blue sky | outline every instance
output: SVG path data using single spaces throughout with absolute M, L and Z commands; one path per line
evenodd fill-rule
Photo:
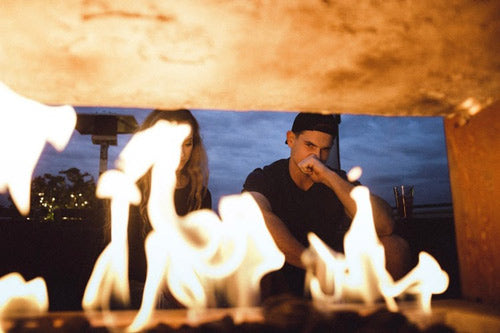
M 442 117 L 383 117 L 348 115 L 342 115 L 340 127 L 340 156 L 342 169 L 348 170 L 357 164 L 363 168 L 361 182 L 369 187 L 371 191 L 387 200 L 390 204 L 394 205 L 392 186 L 400 184 L 415 184 L 415 204 L 422 204 L 451 202 L 447 159 Z M 284 144 L 286 131 L 290 129 L 296 113 L 282 112 L 240 112 L 199 110 L 193 112 L 201 125 L 202 135 L 209 159 L 210 177 L 209 187 L 212 193 L 214 208 L 221 196 L 238 193 L 248 173 L 254 169 L 268 164 L 278 159 L 288 157 L 289 152 L 288 147 Z M 99 146 L 92 144 L 90 135 L 80 135 L 76 130 L 64 152 L 57 152 L 51 146 L 47 145 L 35 170 L 36 175 L 48 172 L 54 174 L 71 167 L 76 167 L 83 171 L 94 175 L 97 181 L 99 165 Z M 150 110 L 132 109 L 88 108 L 77 108 L 77 113 L 115 113 L 132 114 L 140 124 Z M 118 146 L 111 146 L 109 150 L 109 168 L 113 168 L 113 163 L 131 135 L 118 135 Z

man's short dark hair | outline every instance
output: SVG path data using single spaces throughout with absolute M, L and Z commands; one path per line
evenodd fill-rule
M 338 115 L 329 114 L 327 115 L 312 113 L 306 113 L 302 112 L 297 115 L 295 119 L 291 130 L 296 134 L 306 130 L 316 131 L 320 131 L 331 135 L 334 140 L 338 136 L 338 124 L 340 120 Z

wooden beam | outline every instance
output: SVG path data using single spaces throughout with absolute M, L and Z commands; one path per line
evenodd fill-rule
M 277 0 L 273 1 L 191 0 L 175 1 L 153 0 L 2 0 L 0 7 L 0 80 L 18 93 L 43 103 L 82 106 L 292 111 L 309 111 L 351 114 L 439 116 L 454 113 L 456 106 L 471 96 L 484 105 L 500 99 L 500 2 L 465 0 L 376 1 L 370 0 Z
M 463 120 L 458 122 L 456 117 L 445 120 L 445 132 L 448 155 L 450 179 L 454 210 L 456 236 L 460 270 L 462 294 L 467 300 L 480 301 L 491 304 L 500 304 L 500 225 L 499 220 L 500 176 L 500 103 L 496 103 L 472 117 L 467 123 L 463 124 Z

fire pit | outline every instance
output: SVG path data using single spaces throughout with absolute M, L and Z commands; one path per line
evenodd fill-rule
M 354 304 L 328 306 L 319 311 L 308 301 L 290 298 L 282 298 L 262 307 L 192 310 L 157 310 L 149 326 L 141 331 L 148 332 L 259 332 L 267 331 L 278 332 L 322 332 L 326 331 L 353 332 L 367 331 L 372 332 L 387 331 L 410 332 L 498 332 L 500 328 L 500 311 L 458 300 L 433 302 L 433 314 L 425 314 L 411 302 L 402 303 L 400 312 L 393 313 L 386 310 L 384 306 L 378 305 L 369 306 Z M 24 318 L 12 317 L 4 320 L 4 327 L 7 332 L 107 332 L 111 322 L 114 330 L 123 330 L 131 323 L 136 313 L 130 310 L 111 312 L 107 314 L 84 314 L 80 312 L 53 312 L 41 317 Z
M 444 292 L 448 284 L 448 276 L 430 255 L 421 252 L 418 265 L 401 280 L 393 281 L 385 270 L 382 247 L 375 233 L 368 189 L 358 185 L 351 193 L 358 209 L 345 240 L 346 247 L 345 256 L 333 256 L 324 243 L 313 234 L 309 235 L 310 246 L 308 259 L 324 261 L 326 267 L 345 267 L 338 271 L 325 271 L 335 276 L 325 280 L 335 282 L 335 292 L 323 293 L 319 277 L 312 273 L 309 288 L 315 305 L 320 304 L 319 310 L 306 301 L 289 299 L 285 301 L 264 305 L 259 320 L 245 320 L 243 307 L 257 303 L 257 286 L 248 282 L 258 282 L 264 273 L 281 268 L 284 258 L 269 234 L 257 205 L 248 194 L 229 196 L 220 201 L 220 218 L 209 210 L 190 213 L 184 219 L 176 215 L 171 205 L 179 147 L 188 131 L 187 127 L 167 122 L 161 122 L 151 128 L 134 135 L 121 154 L 117 163 L 120 169 L 106 171 L 100 178 L 97 188 L 97 196 L 111 200 L 112 233 L 114 237 L 98 258 L 84 294 L 82 305 L 87 314 L 64 319 L 65 315 L 42 316 L 33 321 L 22 317 L 9 321 L 8 330 L 63 328 L 69 325 L 101 329 L 108 327 L 139 331 L 163 325 L 192 324 L 192 329 L 213 325 L 230 330 L 241 328 L 240 324 L 250 323 L 288 330 L 294 319 L 307 323 L 305 330 L 319 326 L 333 327 L 350 323 L 357 329 L 368 323 L 372 325 L 404 325 L 411 329 L 433 329 L 438 325 L 446 325 L 454 321 L 446 314 L 430 314 L 430 299 L 432 294 Z M 173 189 L 165 192 L 153 192 L 157 195 L 150 205 L 153 229 L 146 242 L 147 257 L 151 262 L 141 307 L 138 312 L 106 312 L 112 296 L 127 300 L 127 266 L 119 267 L 127 260 L 125 247 L 129 205 L 138 203 L 139 197 L 134 194 L 136 179 L 152 167 L 152 188 Z M 238 308 L 230 310 L 231 319 L 224 319 L 229 315 L 219 309 L 198 311 L 210 305 L 210 296 L 204 289 L 219 278 L 230 278 L 221 283 L 232 288 L 227 293 Z M 164 276 L 167 280 L 170 291 L 184 306 L 194 309 L 183 313 L 161 312 L 159 316 L 151 313 Z M 410 304 L 399 312 L 395 299 L 407 291 L 417 297 L 423 308 L 417 311 Z M 169 143 L 159 151 L 152 151 L 143 156 L 146 147 L 151 147 L 158 141 Z M 350 306 L 346 303 L 336 304 L 341 300 L 354 302 L 363 300 L 371 306 Z M 372 304 L 376 298 L 384 298 L 385 305 Z M 361 260 L 347 260 L 351 254 Z M 138 156 L 144 163 L 134 164 Z M 358 281 L 356 272 L 366 280 Z M 99 316 L 94 313 L 98 308 L 103 312 Z M 153 284 L 149 283 L 149 276 L 154 276 Z M 215 315 L 224 317 L 213 321 Z M 353 245 L 364 243 L 362 248 Z
M 466 300 L 497 304 L 500 297 L 499 277 L 497 209 L 492 198 L 498 197 L 498 152 L 490 147 L 498 147 L 499 76 L 498 71 L 499 6 L 496 1 L 474 2 L 464 0 L 453 3 L 426 0 L 418 3 L 390 2 L 383 6 L 366 0 L 359 5 L 327 1 L 268 4 L 254 2 L 247 5 L 237 5 L 227 2 L 177 4 L 170 7 L 159 1 L 134 5 L 109 1 L 73 1 L 64 6 L 48 6 L 42 1 L 7 1 L 2 12 L 4 24 L 1 55 L 2 81 L 31 97 L 49 104 L 94 105 L 115 105 L 139 107 L 200 107 L 234 109 L 303 110 L 390 115 L 448 116 L 445 121 L 463 293 Z M 459 302 L 434 307 L 446 322 L 473 330 L 498 330 L 496 314 L 488 315 L 480 305 Z M 227 25 L 211 24 L 215 17 L 225 17 Z M 173 35 L 173 41 L 158 44 L 158 37 Z M 175 78 L 178 90 L 165 96 Z M 255 49 L 263 50 L 254 57 L 241 57 L 241 54 L 254 54 Z M 123 80 L 125 73 L 134 73 L 134 77 Z M 123 31 L 134 38 L 122 38 Z M 311 62 L 311 54 L 320 61 Z M 295 45 L 304 47 L 299 53 Z M 200 53 L 191 52 L 201 46 Z M 284 29 L 272 29 L 277 25 Z

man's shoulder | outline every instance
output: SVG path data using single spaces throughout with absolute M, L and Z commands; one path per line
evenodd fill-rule
M 250 191 L 254 191 L 262 193 L 265 195 L 269 195 L 275 185 L 275 183 L 285 175 L 288 169 L 288 159 L 282 159 L 274 162 L 261 168 L 257 168 L 252 171 L 247 177 L 245 182 L 243 186 L 243 190 Z
M 277 172 L 275 171 L 283 172 L 283 170 L 288 170 L 289 159 L 280 159 L 264 167 L 263 170 L 270 172 Z
M 281 174 L 284 170 L 288 170 L 288 159 L 281 159 L 272 163 L 261 168 L 257 168 L 253 170 L 250 174 L 271 175 L 275 173 L 279 173 Z

